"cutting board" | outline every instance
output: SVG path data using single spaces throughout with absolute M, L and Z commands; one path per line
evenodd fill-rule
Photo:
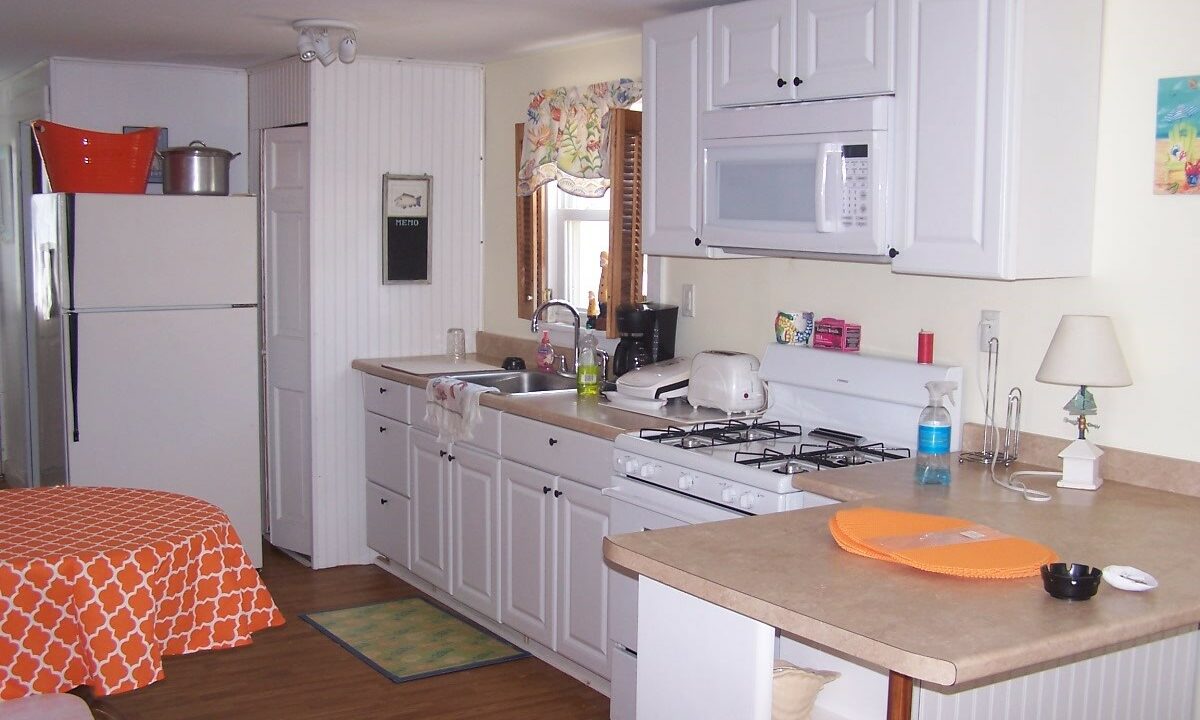
M 453 361 L 445 357 L 429 356 L 431 357 L 409 358 L 391 360 L 381 363 L 383 367 L 419 375 L 455 374 L 465 372 L 488 370 L 500 370 L 500 367 L 472 360 Z

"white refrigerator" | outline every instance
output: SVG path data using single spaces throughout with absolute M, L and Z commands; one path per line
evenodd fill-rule
M 261 465 L 257 202 L 254 197 L 171 196 L 92 194 L 45 194 L 32 196 L 31 243 L 25 248 L 26 280 L 28 417 L 7 419 L 27 428 L 29 485 L 114 486 L 159 489 L 199 497 L 224 509 L 257 566 L 261 566 Z M 9 427 L 5 434 L 9 443 L 22 433 Z

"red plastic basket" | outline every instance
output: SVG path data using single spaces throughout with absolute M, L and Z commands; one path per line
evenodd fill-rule
M 31 123 L 36 141 L 46 169 L 53 192 L 79 192 L 144 194 L 160 128 L 154 127 L 123 134 L 109 133 L 72 127 L 43 120 L 36 120 Z

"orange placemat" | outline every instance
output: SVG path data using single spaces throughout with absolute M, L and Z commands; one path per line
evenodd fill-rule
M 0 491 L 0 699 L 11 699 L 34 693 L 63 692 L 80 685 L 89 685 L 97 696 L 132 690 L 163 678 L 162 656 L 243 645 L 251 641 L 251 633 L 284 621 L 224 512 L 199 499 L 164 492 L 132 489 L 67 487 Z
M 1036 576 L 1041 566 L 1058 559 L 1053 550 L 1036 542 L 1013 536 L 969 520 L 951 517 L 907 512 L 871 507 L 864 507 L 839 511 L 829 521 L 830 532 L 838 545 L 849 552 L 875 559 L 899 563 L 927 571 L 964 577 L 1001 579 Z

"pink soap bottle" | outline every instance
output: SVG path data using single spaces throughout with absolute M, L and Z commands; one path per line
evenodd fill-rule
M 552 372 L 554 361 L 554 349 L 549 338 L 548 331 L 543 331 L 541 342 L 537 349 L 536 356 L 536 363 L 539 370 L 546 372 Z

